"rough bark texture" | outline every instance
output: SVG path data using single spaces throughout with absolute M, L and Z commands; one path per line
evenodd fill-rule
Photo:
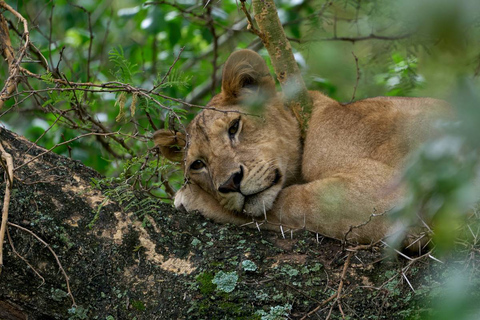
M 303 129 L 306 124 L 305 120 L 312 108 L 312 103 L 299 69 L 294 57 L 291 45 L 286 36 L 283 28 L 278 16 L 276 7 L 273 0 L 252 0 L 255 21 L 257 22 L 261 36 L 262 41 L 268 52 L 278 80 L 286 97 L 290 107 L 295 113 L 300 121 Z
M 8 229 L 15 249 L 45 279 L 44 283 L 24 261 L 15 254 L 9 241 L 5 242 L 5 265 L 0 278 L 0 319 L 259 319 L 275 312 L 297 319 L 301 318 L 332 296 L 338 287 L 346 256 L 339 242 L 324 238 L 320 244 L 313 233 L 300 233 L 283 239 L 282 235 L 238 227 L 213 224 L 199 215 L 180 213 L 168 205 L 116 186 L 102 183 L 99 174 L 79 162 L 51 153 L 46 154 L 15 171 L 14 187 L 10 206 L 9 221 L 32 231 L 48 243 L 56 253 L 68 276 L 77 307 L 72 309 L 72 301 L 67 293 L 66 283 L 52 254 L 30 234 L 11 225 Z M 376 289 L 388 280 L 403 263 L 389 259 L 383 260 L 380 250 L 356 252 L 345 274 L 342 295 L 343 312 L 354 318 L 367 318 L 375 314 L 386 319 L 402 318 L 399 313 L 417 309 L 409 287 L 400 285 L 401 275 L 396 278 L 394 294 L 384 289 Z M 0 129 L 0 139 L 7 152 L 13 156 L 16 168 L 45 150 L 4 129 Z M 418 288 L 424 273 L 416 271 L 408 274 L 411 283 Z M 331 308 L 332 299 L 315 312 L 324 319 Z M 221 281 L 222 272 L 232 280 L 232 285 L 211 282 L 215 277 Z M 336 318 L 342 315 L 336 305 L 331 314 Z M 4 197 L 5 181 L 1 180 L 0 197 Z M 103 185 L 102 191 L 92 186 L 92 180 Z M 0 166 L 0 177 L 5 175 Z

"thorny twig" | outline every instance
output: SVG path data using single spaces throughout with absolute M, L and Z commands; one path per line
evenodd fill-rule
M 376 210 L 374 207 L 374 212 L 371 214 L 367 220 L 363 222 L 358 225 L 352 225 L 350 226 L 348 231 L 345 233 L 344 238 L 342 241 L 343 246 L 345 246 L 347 244 L 348 240 L 348 235 L 355 229 L 361 228 L 371 222 L 372 218 L 382 216 L 388 213 L 391 209 L 385 211 L 381 213 L 376 213 L 375 214 Z

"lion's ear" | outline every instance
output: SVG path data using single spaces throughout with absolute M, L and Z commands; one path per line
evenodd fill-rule
M 222 93 L 225 100 L 229 103 L 235 103 L 245 98 L 250 98 L 253 94 L 256 98 L 267 99 L 276 95 L 275 83 L 263 58 L 257 53 L 251 50 L 244 49 L 232 53 L 226 62 L 223 70 Z
M 175 132 L 171 130 L 162 129 L 155 132 L 153 138 L 155 145 L 158 146 L 163 156 L 169 160 L 179 162 L 183 160 L 184 152 L 184 148 L 186 144 L 185 134 L 179 132 Z

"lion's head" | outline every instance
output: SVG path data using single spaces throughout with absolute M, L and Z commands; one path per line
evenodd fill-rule
M 196 116 L 188 126 L 185 135 L 167 130 L 157 131 L 154 135 L 155 142 L 160 148 L 163 155 L 171 160 L 182 161 L 187 183 L 195 184 L 211 195 L 228 211 L 253 216 L 261 216 L 271 208 L 278 194 L 283 187 L 300 179 L 301 146 L 299 125 L 290 110 L 284 106 L 281 95 L 276 93 L 274 81 L 264 60 L 255 52 L 248 50 L 241 50 L 231 54 L 223 69 L 222 91 L 211 100 L 205 109 Z

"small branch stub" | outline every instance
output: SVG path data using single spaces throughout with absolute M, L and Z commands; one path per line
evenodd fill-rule
M 241 4 L 241 8 L 244 13 L 246 17 L 248 22 L 247 29 L 251 32 L 258 36 L 262 41 L 263 43 L 264 39 L 264 36 L 255 26 L 253 22 L 253 20 L 250 14 L 247 9 L 245 4 L 246 0 L 240 0 Z

